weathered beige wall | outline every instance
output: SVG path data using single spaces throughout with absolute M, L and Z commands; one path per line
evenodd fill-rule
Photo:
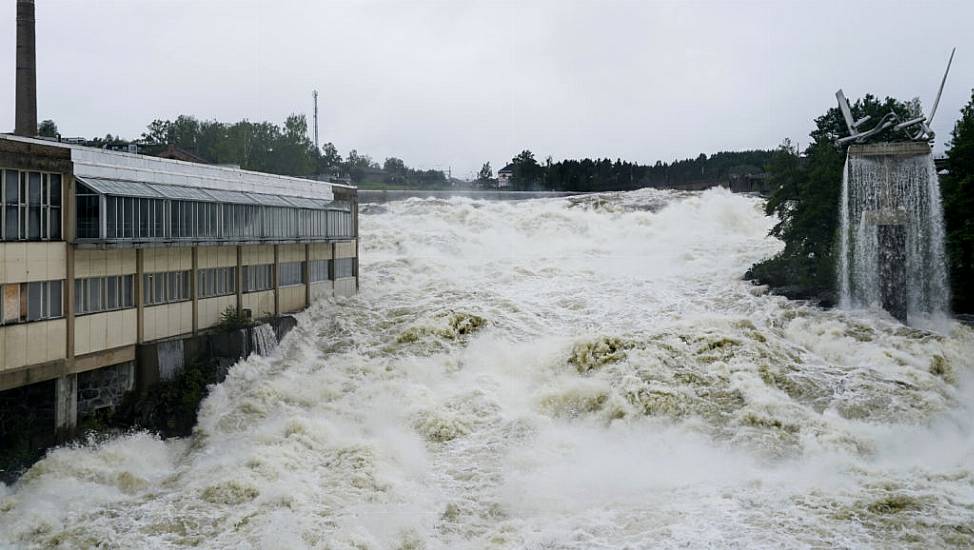
M 145 342 L 185 334 L 192 333 L 192 301 L 144 307 L 144 338 Z
M 335 296 L 350 296 L 356 293 L 356 278 L 341 278 L 334 281 L 334 292 Z
M 202 269 L 222 267 L 232 267 L 236 266 L 237 259 L 235 246 L 200 246 L 198 249 L 198 268 Z
M 136 273 L 136 251 L 132 249 L 88 250 L 83 249 L 75 251 L 75 278 L 102 277 L 102 276 L 132 274 Z
M 282 313 L 286 313 L 298 311 L 305 307 L 305 285 L 291 286 L 279 288 L 279 294 L 280 308 Z
M 261 291 L 263 292 L 244 293 L 242 296 L 242 308 L 251 310 L 254 317 L 260 317 L 274 313 L 274 291 Z
M 310 249 L 309 253 L 312 260 L 331 259 L 332 255 L 332 245 L 327 243 L 316 243 L 310 245 Z
M 355 257 L 356 245 L 355 240 L 337 242 L 335 245 L 336 251 L 335 249 L 336 258 L 342 258 Z
M 0 370 L 11 369 L 65 358 L 66 334 L 66 320 L 62 319 L 55 320 L 43 321 L 14 325 L 0 326 Z
M 334 286 L 332 281 L 321 281 L 311 283 L 311 297 L 312 301 L 322 298 L 332 297 L 334 290 Z
M 178 271 L 189 271 L 192 267 L 192 255 L 191 248 L 187 247 L 173 247 L 171 248 L 145 248 L 143 254 L 144 272 L 149 273 Z
M 279 263 L 296 262 L 301 262 L 305 261 L 305 247 L 302 243 L 298 245 L 280 245 L 278 251 L 278 259 Z
M 272 245 L 255 245 L 251 246 L 244 246 L 241 251 L 242 261 L 242 265 L 251 265 L 270 264 L 274 262 L 274 254 Z
M 134 307 L 129 309 L 79 316 L 75 318 L 75 355 L 79 355 L 134 344 L 137 340 L 137 311 Z
M 205 329 L 213 326 L 218 323 L 223 312 L 230 308 L 235 308 L 236 304 L 236 295 L 225 296 L 203 299 L 198 300 L 198 317 L 199 329 Z
M 0 284 L 7 283 L 32 282 L 65 279 L 66 275 L 66 242 L 6 242 L 0 244 Z

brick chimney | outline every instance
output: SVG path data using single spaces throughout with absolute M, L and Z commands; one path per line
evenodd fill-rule
M 35 22 L 35 9 L 34 0 L 17 0 L 16 61 L 16 93 L 15 134 L 30 137 L 34 137 L 37 133 L 36 77 Z

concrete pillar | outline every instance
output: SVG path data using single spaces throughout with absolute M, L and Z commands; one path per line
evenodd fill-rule
M 279 263 L 279 245 L 275 244 L 273 247 L 273 257 L 272 280 L 274 303 L 274 315 L 280 315 L 280 299 L 278 275 Z
M 337 269 L 336 271 L 337 249 L 337 243 L 335 242 L 330 243 L 331 247 L 331 259 L 328 265 L 329 278 L 332 283 L 332 295 L 335 296 Z
M 236 248 L 236 309 L 238 313 L 242 311 L 243 275 L 242 246 L 237 245 Z
M 70 374 L 55 379 L 55 426 L 56 438 L 60 443 L 74 437 L 77 424 L 77 397 L 78 393 L 77 374 Z
M 199 328 L 199 313 L 198 309 L 199 303 L 199 292 L 197 287 L 198 283 L 198 267 L 199 263 L 198 256 L 199 247 L 194 245 L 191 250 L 191 264 L 190 287 L 192 303 L 192 335 L 198 334 Z
M 879 255 L 880 291 L 882 307 L 894 317 L 902 322 L 907 324 L 907 290 L 906 225 L 877 225 L 877 231 Z
M 303 272 L 305 295 L 305 308 L 311 305 L 311 291 L 310 268 L 311 255 L 310 254 L 311 244 L 304 244 L 304 261 Z
M 137 343 L 144 343 L 144 293 L 143 285 L 144 279 L 144 249 L 138 248 L 136 251 L 136 273 L 134 279 L 135 302 L 137 310 Z

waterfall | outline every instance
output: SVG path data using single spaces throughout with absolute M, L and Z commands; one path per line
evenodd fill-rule
M 949 311 L 949 289 L 944 248 L 944 226 L 939 184 L 933 159 L 930 153 L 906 156 L 876 148 L 872 151 L 866 149 L 850 150 L 843 173 L 840 220 L 839 260 L 837 264 L 840 306 L 846 308 L 883 307 L 902 320 L 917 324 L 946 317 Z
M 274 351 L 278 345 L 277 339 L 272 327 L 268 324 L 261 324 L 254 327 L 251 331 L 251 342 L 253 351 L 260 355 L 266 355 Z

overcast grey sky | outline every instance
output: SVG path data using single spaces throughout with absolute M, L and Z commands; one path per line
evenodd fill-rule
M 414 167 L 454 169 L 454 175 L 467 176 L 487 160 L 497 169 L 521 149 L 530 148 L 539 157 L 609 156 L 648 163 L 725 150 L 774 147 L 786 137 L 807 143 L 812 119 L 834 104 L 834 91 L 841 86 L 852 99 L 866 92 L 932 102 L 951 46 L 959 48 L 935 124 L 941 145 L 974 87 L 974 1 L 900 2 L 740 1 L 736 2 L 586 1 L 561 0 L 556 2 L 201 0 L 37 0 L 39 119 L 53 118 L 64 136 L 139 135 L 150 120 L 189 114 L 205 119 L 282 121 L 292 111 L 311 115 L 311 89 L 320 89 L 320 135 L 344 153 L 353 148 L 378 160 L 397 155 Z M 0 6 L 0 130 L 13 128 L 15 0 L 3 0 Z

